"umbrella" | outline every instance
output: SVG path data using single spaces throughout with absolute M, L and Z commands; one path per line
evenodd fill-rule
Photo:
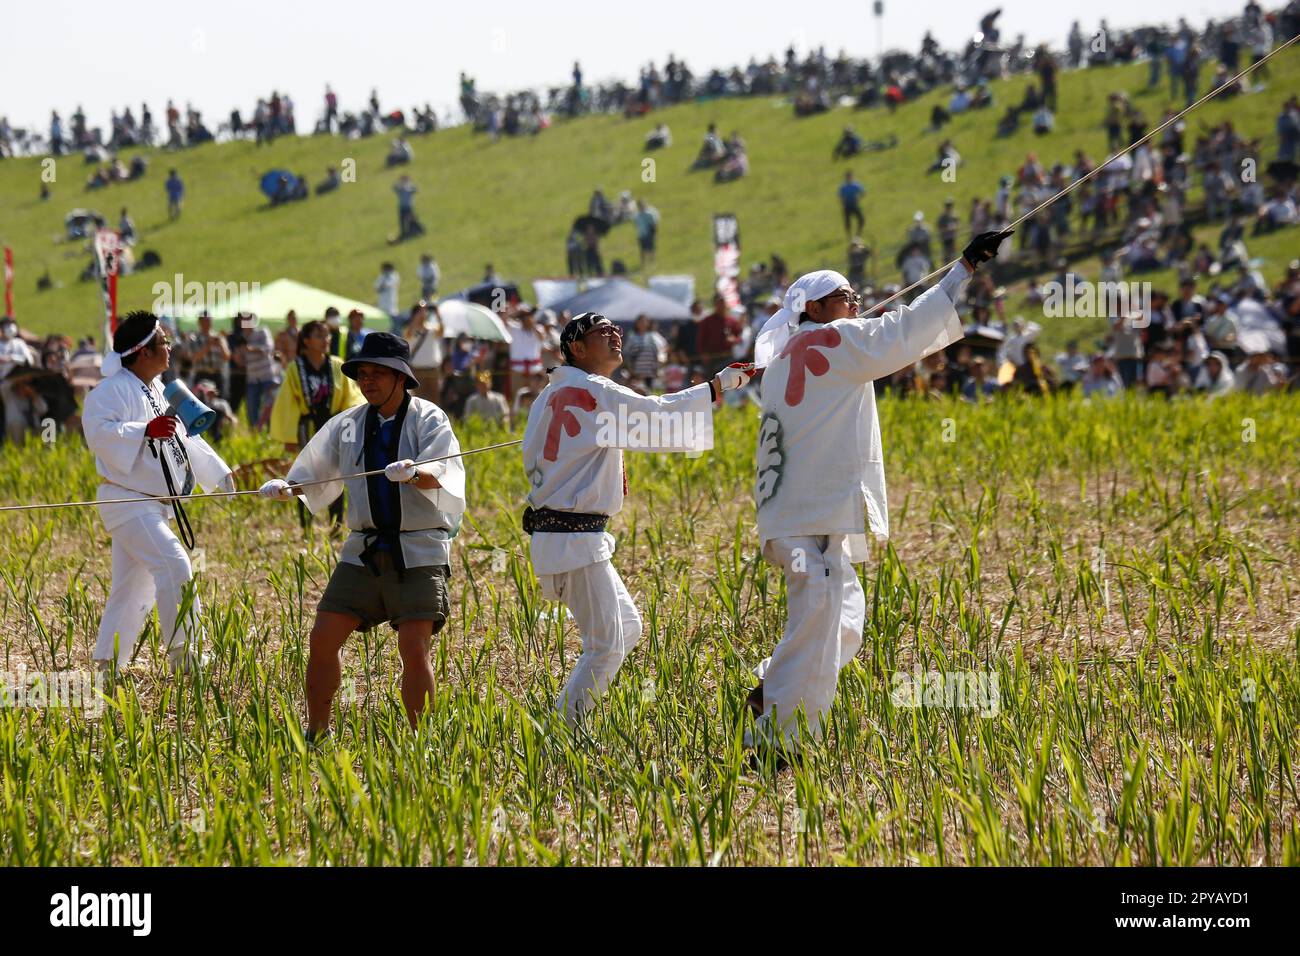
M 292 192 L 297 180 L 292 172 L 277 169 L 269 171 L 260 178 L 260 190 L 269 198 L 275 198 L 280 188 L 281 179 L 284 180 L 286 192 Z
M 613 321 L 632 321 L 642 314 L 653 320 L 687 320 L 692 317 L 688 307 L 664 295 L 642 287 L 626 279 L 613 278 L 599 286 L 588 289 L 566 299 L 551 304 L 550 308 L 558 313 L 566 310 L 575 315 L 587 311 L 603 314 Z
M 511 334 L 496 313 L 479 304 L 462 299 L 452 298 L 438 303 L 438 314 L 442 321 L 444 337 L 454 338 L 464 333 L 474 339 L 511 343 Z
M 1279 159 L 1271 162 L 1266 171 L 1269 176 L 1277 179 L 1283 181 L 1296 178 L 1300 173 L 1300 165 L 1293 161 Z
M 1229 310 L 1229 317 L 1233 319 L 1236 330 L 1236 345 L 1247 355 L 1269 352 L 1279 355 L 1286 355 L 1286 336 L 1281 326 L 1264 305 L 1252 299 L 1244 299 Z
M 588 228 L 594 228 L 599 236 L 603 236 L 607 234 L 610 228 L 610 223 L 606 220 L 600 217 L 589 215 L 583 215 L 574 220 L 572 229 L 585 233 Z
M 519 296 L 517 283 L 507 282 L 498 283 L 486 281 L 457 292 L 448 299 L 464 299 L 484 306 L 490 309 L 494 306 L 499 307 L 507 303 L 518 301 Z
M 185 332 L 197 328 L 197 316 L 205 307 L 214 320 L 226 320 L 246 311 L 259 316 L 259 324 L 272 330 L 282 328 L 285 323 L 285 314 L 291 309 L 296 311 L 300 320 L 321 319 L 328 307 L 333 306 L 345 317 L 353 308 L 362 312 L 365 328 L 387 331 L 391 324 L 387 315 L 373 305 L 285 278 L 280 278 L 268 283 L 255 285 L 224 296 L 214 296 L 213 292 L 208 292 L 209 302 L 185 304 L 180 289 L 173 292 L 178 327 Z
M 70 211 L 65 217 L 65 227 L 68 239 L 86 238 L 90 236 L 96 227 L 102 227 L 105 223 L 103 216 L 92 210 L 78 208 Z

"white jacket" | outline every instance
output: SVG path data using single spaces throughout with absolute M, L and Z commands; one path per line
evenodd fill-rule
M 342 549 L 340 559 L 351 564 L 364 564 L 360 557 L 366 543 L 366 530 L 374 529 L 366 478 L 341 480 L 341 476 L 365 471 L 364 436 L 368 403 L 346 409 L 329 420 L 302 449 L 287 476 L 290 482 L 331 479 L 305 488 L 302 499 L 313 514 L 324 510 L 347 488 L 346 522 L 351 532 Z M 409 483 L 399 485 L 402 560 L 407 568 L 450 564 L 450 541 L 459 531 L 466 505 L 464 460 L 457 456 L 434 465 L 441 488 L 423 489 Z M 458 453 L 460 448 L 447 415 L 435 404 L 412 395 L 398 441 L 398 458 L 421 461 Z
M 622 450 L 703 452 L 713 448 L 711 389 L 706 383 L 664 396 L 643 396 L 604 377 L 565 365 L 552 370 L 550 381 L 531 406 L 522 446 L 523 464 L 532 489 L 526 499 L 533 508 L 614 516 L 622 509 L 626 489 Z M 537 532 L 531 535 L 531 557 L 537 575 L 565 573 L 613 556 L 615 539 L 606 532 Z
M 908 306 L 878 316 L 839 320 L 822 325 L 804 321 L 764 372 L 755 493 L 760 543 L 789 536 L 849 534 L 851 560 L 864 561 L 867 553 L 863 516 L 864 501 L 871 533 L 888 536 L 888 517 L 881 437 L 872 383 L 960 339 L 964 332 L 954 306 L 970 275 L 959 262 L 943 279 Z
M 146 439 L 146 424 L 169 409 L 158 379 L 146 384 L 129 369 L 122 368 L 96 385 L 86 396 L 81 422 L 86 443 L 95 456 L 96 470 L 105 481 L 98 487 L 98 499 L 139 498 L 143 500 L 169 494 L 161 463 L 149 446 L 166 455 L 176 493 L 188 493 L 195 484 L 209 491 L 217 489 L 232 470 L 201 437 L 188 437 L 180 425 L 173 438 L 157 441 Z M 109 532 L 144 513 L 149 507 L 168 514 L 171 505 L 164 503 L 145 504 L 123 503 L 99 506 L 100 515 Z M 189 457 L 188 467 L 181 452 L 182 446 Z

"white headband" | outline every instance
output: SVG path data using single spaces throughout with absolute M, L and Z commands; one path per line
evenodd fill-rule
M 755 341 L 755 364 L 763 369 L 781 352 L 800 320 L 800 316 L 808 302 L 816 301 L 849 284 L 848 279 L 841 274 L 832 270 L 819 270 L 802 276 L 789 286 L 785 294 L 782 308 L 772 315 L 763 326 Z
M 122 359 L 138 351 L 147 345 L 155 336 L 161 324 L 156 321 L 154 326 L 150 331 L 140 342 L 120 353 L 110 349 L 106 354 L 101 364 L 101 374 L 105 379 L 123 368 Z

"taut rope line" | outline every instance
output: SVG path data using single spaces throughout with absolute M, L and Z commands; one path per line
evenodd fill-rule
M 164 502 L 206 500 L 259 494 L 257 490 L 169 496 L 153 496 L 112 499 L 2 506 L 0 512 L 7 512 L 89 506 L 147 501 Z M 520 444 L 523 439 L 516 439 L 453 454 L 414 462 L 416 466 L 438 462 Z M 385 469 L 375 469 L 328 479 L 321 479 L 294 483 L 294 488 L 383 474 Z

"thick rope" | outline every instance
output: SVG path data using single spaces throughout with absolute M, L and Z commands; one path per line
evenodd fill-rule
M 1221 86 L 1217 87 L 1173 116 L 1144 136 L 1109 157 L 1105 162 L 1097 164 L 1089 173 L 1069 184 L 1052 196 L 999 231 L 1011 231 L 1028 219 L 1090 180 L 1116 159 L 1135 149 L 1220 93 L 1224 87 L 1233 85 L 1247 74 L 1256 69 L 1300 39 L 1297 35 L 1271 51 L 1257 62 L 1245 68 Z M 959 256 L 908 286 L 874 305 L 858 317 L 865 318 L 886 305 L 947 272 L 951 267 L 963 259 Z

